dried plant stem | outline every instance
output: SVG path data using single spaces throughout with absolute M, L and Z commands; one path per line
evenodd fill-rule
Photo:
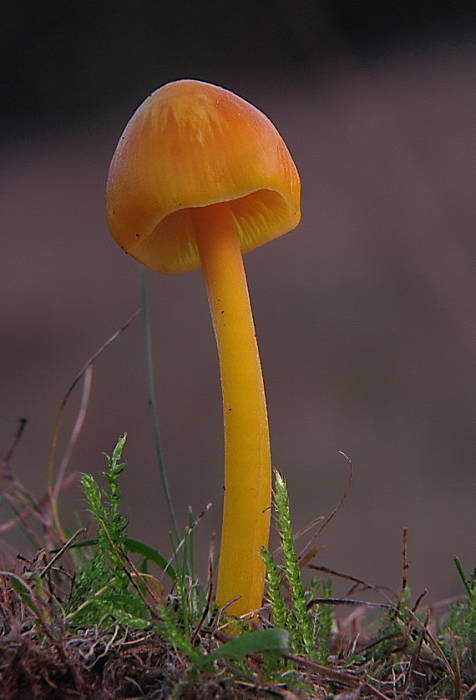
M 88 360 L 78 373 L 68 388 L 61 402 L 55 419 L 47 466 L 47 483 L 52 521 L 57 531 L 61 534 L 62 530 L 58 515 L 57 498 L 61 490 L 67 463 L 84 421 L 84 412 L 90 388 L 90 374 L 89 370 L 99 355 L 126 329 L 139 313 L 141 309 L 137 309 L 120 328 L 115 331 L 96 351 Z M 62 473 L 61 478 L 54 484 L 56 454 L 59 436 L 60 427 L 66 405 L 72 392 L 84 376 L 83 398 L 75 428 L 79 426 L 79 430 L 73 429 L 73 434 L 70 441 L 66 456 L 62 463 L 61 468 Z

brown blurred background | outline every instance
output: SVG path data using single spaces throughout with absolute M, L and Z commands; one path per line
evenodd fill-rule
M 55 414 L 66 388 L 85 361 L 139 305 L 139 269 L 108 237 L 104 214 L 104 184 L 109 162 L 122 128 L 137 105 L 160 84 L 184 76 L 223 84 L 254 103 L 274 120 L 295 157 L 303 181 L 303 219 L 299 229 L 249 255 L 246 260 L 267 387 L 274 460 L 288 479 L 296 530 L 332 509 L 346 488 L 347 466 L 339 450 L 353 458 L 354 480 L 346 503 L 319 539 L 323 547 L 315 562 L 398 589 L 400 578 L 401 526 L 410 527 L 410 582 L 415 595 L 428 586 L 430 601 L 462 592 L 451 558 L 458 553 L 468 570 L 476 564 L 476 426 L 475 134 L 476 91 L 475 4 L 471 2 L 341 2 L 320 0 L 215 2 L 134 3 L 117 1 L 7 5 L 0 30 L 5 92 L 1 117 L 1 209 L 2 213 L 0 450 L 8 450 L 20 416 L 29 421 L 12 463 L 18 475 L 38 497 L 44 492 L 47 456 Z M 211 533 L 219 528 L 222 484 L 222 430 L 217 361 L 204 290 L 199 272 L 173 277 L 148 273 L 163 446 L 175 504 L 182 523 L 189 503 L 197 513 L 210 500 L 214 505 L 196 533 L 203 565 Z M 130 518 L 130 534 L 166 551 L 168 522 L 160 487 L 147 405 L 142 328 L 138 319 L 95 363 L 92 393 L 85 425 L 70 465 L 72 471 L 103 471 L 102 451 L 110 451 L 119 433 L 129 432 L 123 502 Z M 65 520 L 74 527 L 74 512 L 86 513 L 79 489 L 74 485 L 63 498 Z M 28 541 L 13 531 L 3 535 L 3 549 L 29 553 Z M 71 429 L 80 396 L 74 393 L 63 427 L 62 447 Z M 11 515 L 2 507 L 2 521 Z

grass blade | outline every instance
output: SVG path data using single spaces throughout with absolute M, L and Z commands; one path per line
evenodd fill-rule
M 139 554 L 149 561 L 154 563 L 168 575 L 170 579 L 175 580 L 176 578 L 176 572 L 172 565 L 169 561 L 153 548 L 140 541 L 130 538 L 125 538 L 125 548 L 127 552 L 131 552 Z M 93 546 L 97 546 L 98 542 L 96 538 L 80 541 L 71 544 L 67 549 L 75 549 Z M 56 553 L 60 551 L 60 547 L 49 551 L 52 553 Z
M 151 332 L 149 304 L 147 290 L 146 280 L 144 268 L 141 266 L 140 272 L 141 288 L 141 299 L 145 349 L 145 357 L 147 376 L 147 381 L 148 395 L 151 414 L 154 437 L 155 448 L 163 491 L 172 526 L 173 537 L 175 545 L 179 542 L 179 530 L 170 491 L 167 474 L 162 452 L 158 410 L 155 389 L 155 384 Z
M 287 651 L 289 646 L 289 635 L 287 631 L 277 628 L 260 630 L 248 632 L 225 643 L 220 647 L 214 650 L 203 659 L 198 662 L 198 665 L 206 664 L 211 660 L 228 657 L 239 657 L 258 652 L 269 651 Z

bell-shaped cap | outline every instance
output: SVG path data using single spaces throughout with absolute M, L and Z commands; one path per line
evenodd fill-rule
M 193 208 L 227 202 L 231 208 L 243 252 L 249 251 L 295 227 L 300 221 L 300 182 L 298 172 L 283 140 L 270 120 L 256 108 L 238 96 L 220 87 L 194 80 L 182 80 L 164 85 L 145 100 L 132 117 L 121 136 L 110 166 L 107 187 L 107 214 L 110 231 L 117 242 L 125 251 L 148 267 L 168 273 L 190 270 L 201 266 L 194 233 Z

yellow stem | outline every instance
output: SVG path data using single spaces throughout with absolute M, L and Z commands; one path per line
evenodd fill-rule
M 246 279 L 238 236 L 230 207 L 225 203 L 193 210 L 196 236 L 218 348 L 223 400 L 225 460 L 225 486 L 223 519 L 216 602 L 221 606 L 238 597 L 240 598 L 227 609 L 233 615 L 242 615 L 262 606 L 265 570 L 260 554 L 261 547 L 268 545 L 270 521 L 271 491 L 271 464 L 268 423 L 264 387 Z

